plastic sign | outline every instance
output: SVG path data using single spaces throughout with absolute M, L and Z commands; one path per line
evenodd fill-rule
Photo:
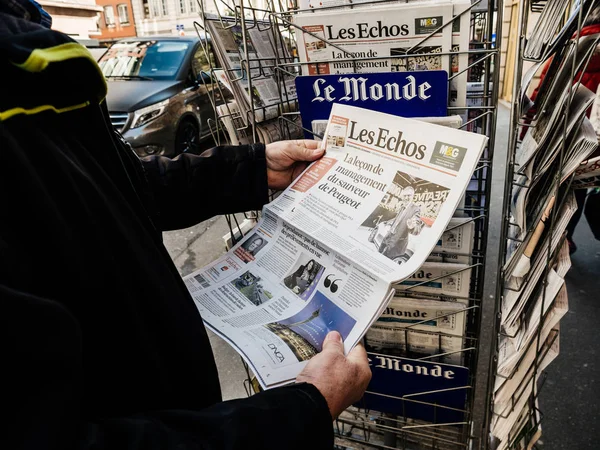
M 448 89 L 448 74 L 444 71 L 423 71 L 419 72 L 394 72 L 303 76 L 296 77 L 296 86 L 303 126 L 306 138 L 313 139 L 313 133 L 319 136 L 323 134 L 333 103 L 342 103 L 405 117 L 438 117 L 447 115 Z
M 397 415 L 403 417 L 425 420 L 434 423 L 453 423 L 465 421 L 465 406 L 467 393 L 469 389 L 469 370 L 465 367 L 414 359 L 384 355 L 376 353 L 368 353 L 369 361 L 373 376 L 364 396 L 355 406 L 359 407 Z

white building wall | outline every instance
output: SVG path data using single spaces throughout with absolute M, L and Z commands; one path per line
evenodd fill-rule
M 132 0 L 132 4 L 138 36 L 161 35 L 178 35 L 177 25 L 183 25 L 185 35 L 192 35 L 196 33 L 194 25 L 194 21 L 202 24 L 200 13 L 201 9 L 197 0 L 147 0 L 149 14 L 144 13 L 144 0 Z M 217 14 L 217 4 L 224 14 L 227 8 L 223 6 L 221 0 L 204 0 L 204 11 L 208 13 Z M 266 0 L 253 1 L 253 5 L 257 8 L 265 8 Z M 163 1 L 167 8 L 167 14 L 164 14 L 162 9 Z M 180 7 L 180 1 L 184 1 L 184 12 L 182 13 Z M 155 9 L 153 5 L 157 5 L 159 14 L 155 14 Z
M 53 22 L 52 28 L 69 35 L 77 39 L 87 39 L 92 38 L 98 34 L 97 22 L 102 8 L 96 5 L 94 0 L 37 0 L 48 12 L 52 16 Z

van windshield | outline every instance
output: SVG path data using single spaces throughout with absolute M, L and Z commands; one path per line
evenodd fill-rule
M 134 41 L 121 41 L 111 46 L 98 63 L 105 77 L 110 78 L 122 78 L 170 80 L 175 78 L 190 45 L 190 42 L 139 40 Z

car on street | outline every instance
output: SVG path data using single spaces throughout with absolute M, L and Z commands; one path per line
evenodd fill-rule
M 211 67 L 218 67 L 209 39 L 194 36 L 163 36 L 153 37 L 126 38 L 115 42 L 100 58 L 98 63 L 108 83 L 107 104 L 112 125 L 128 141 L 139 156 L 156 155 L 174 156 L 181 153 L 200 153 L 202 141 L 211 135 L 211 130 L 216 127 L 213 103 L 221 104 L 223 92 L 209 73 Z

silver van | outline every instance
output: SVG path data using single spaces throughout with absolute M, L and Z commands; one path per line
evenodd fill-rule
M 113 127 L 123 135 L 139 156 L 156 155 L 174 156 L 184 152 L 199 153 L 201 141 L 211 135 L 210 127 L 215 127 L 213 106 L 208 95 L 214 95 L 217 102 L 222 103 L 221 93 L 207 72 L 210 66 L 207 57 L 207 48 L 214 68 L 217 64 L 210 42 L 204 39 L 202 46 L 199 37 L 162 37 L 124 38 L 111 46 L 97 62 L 108 82 L 107 104 Z

